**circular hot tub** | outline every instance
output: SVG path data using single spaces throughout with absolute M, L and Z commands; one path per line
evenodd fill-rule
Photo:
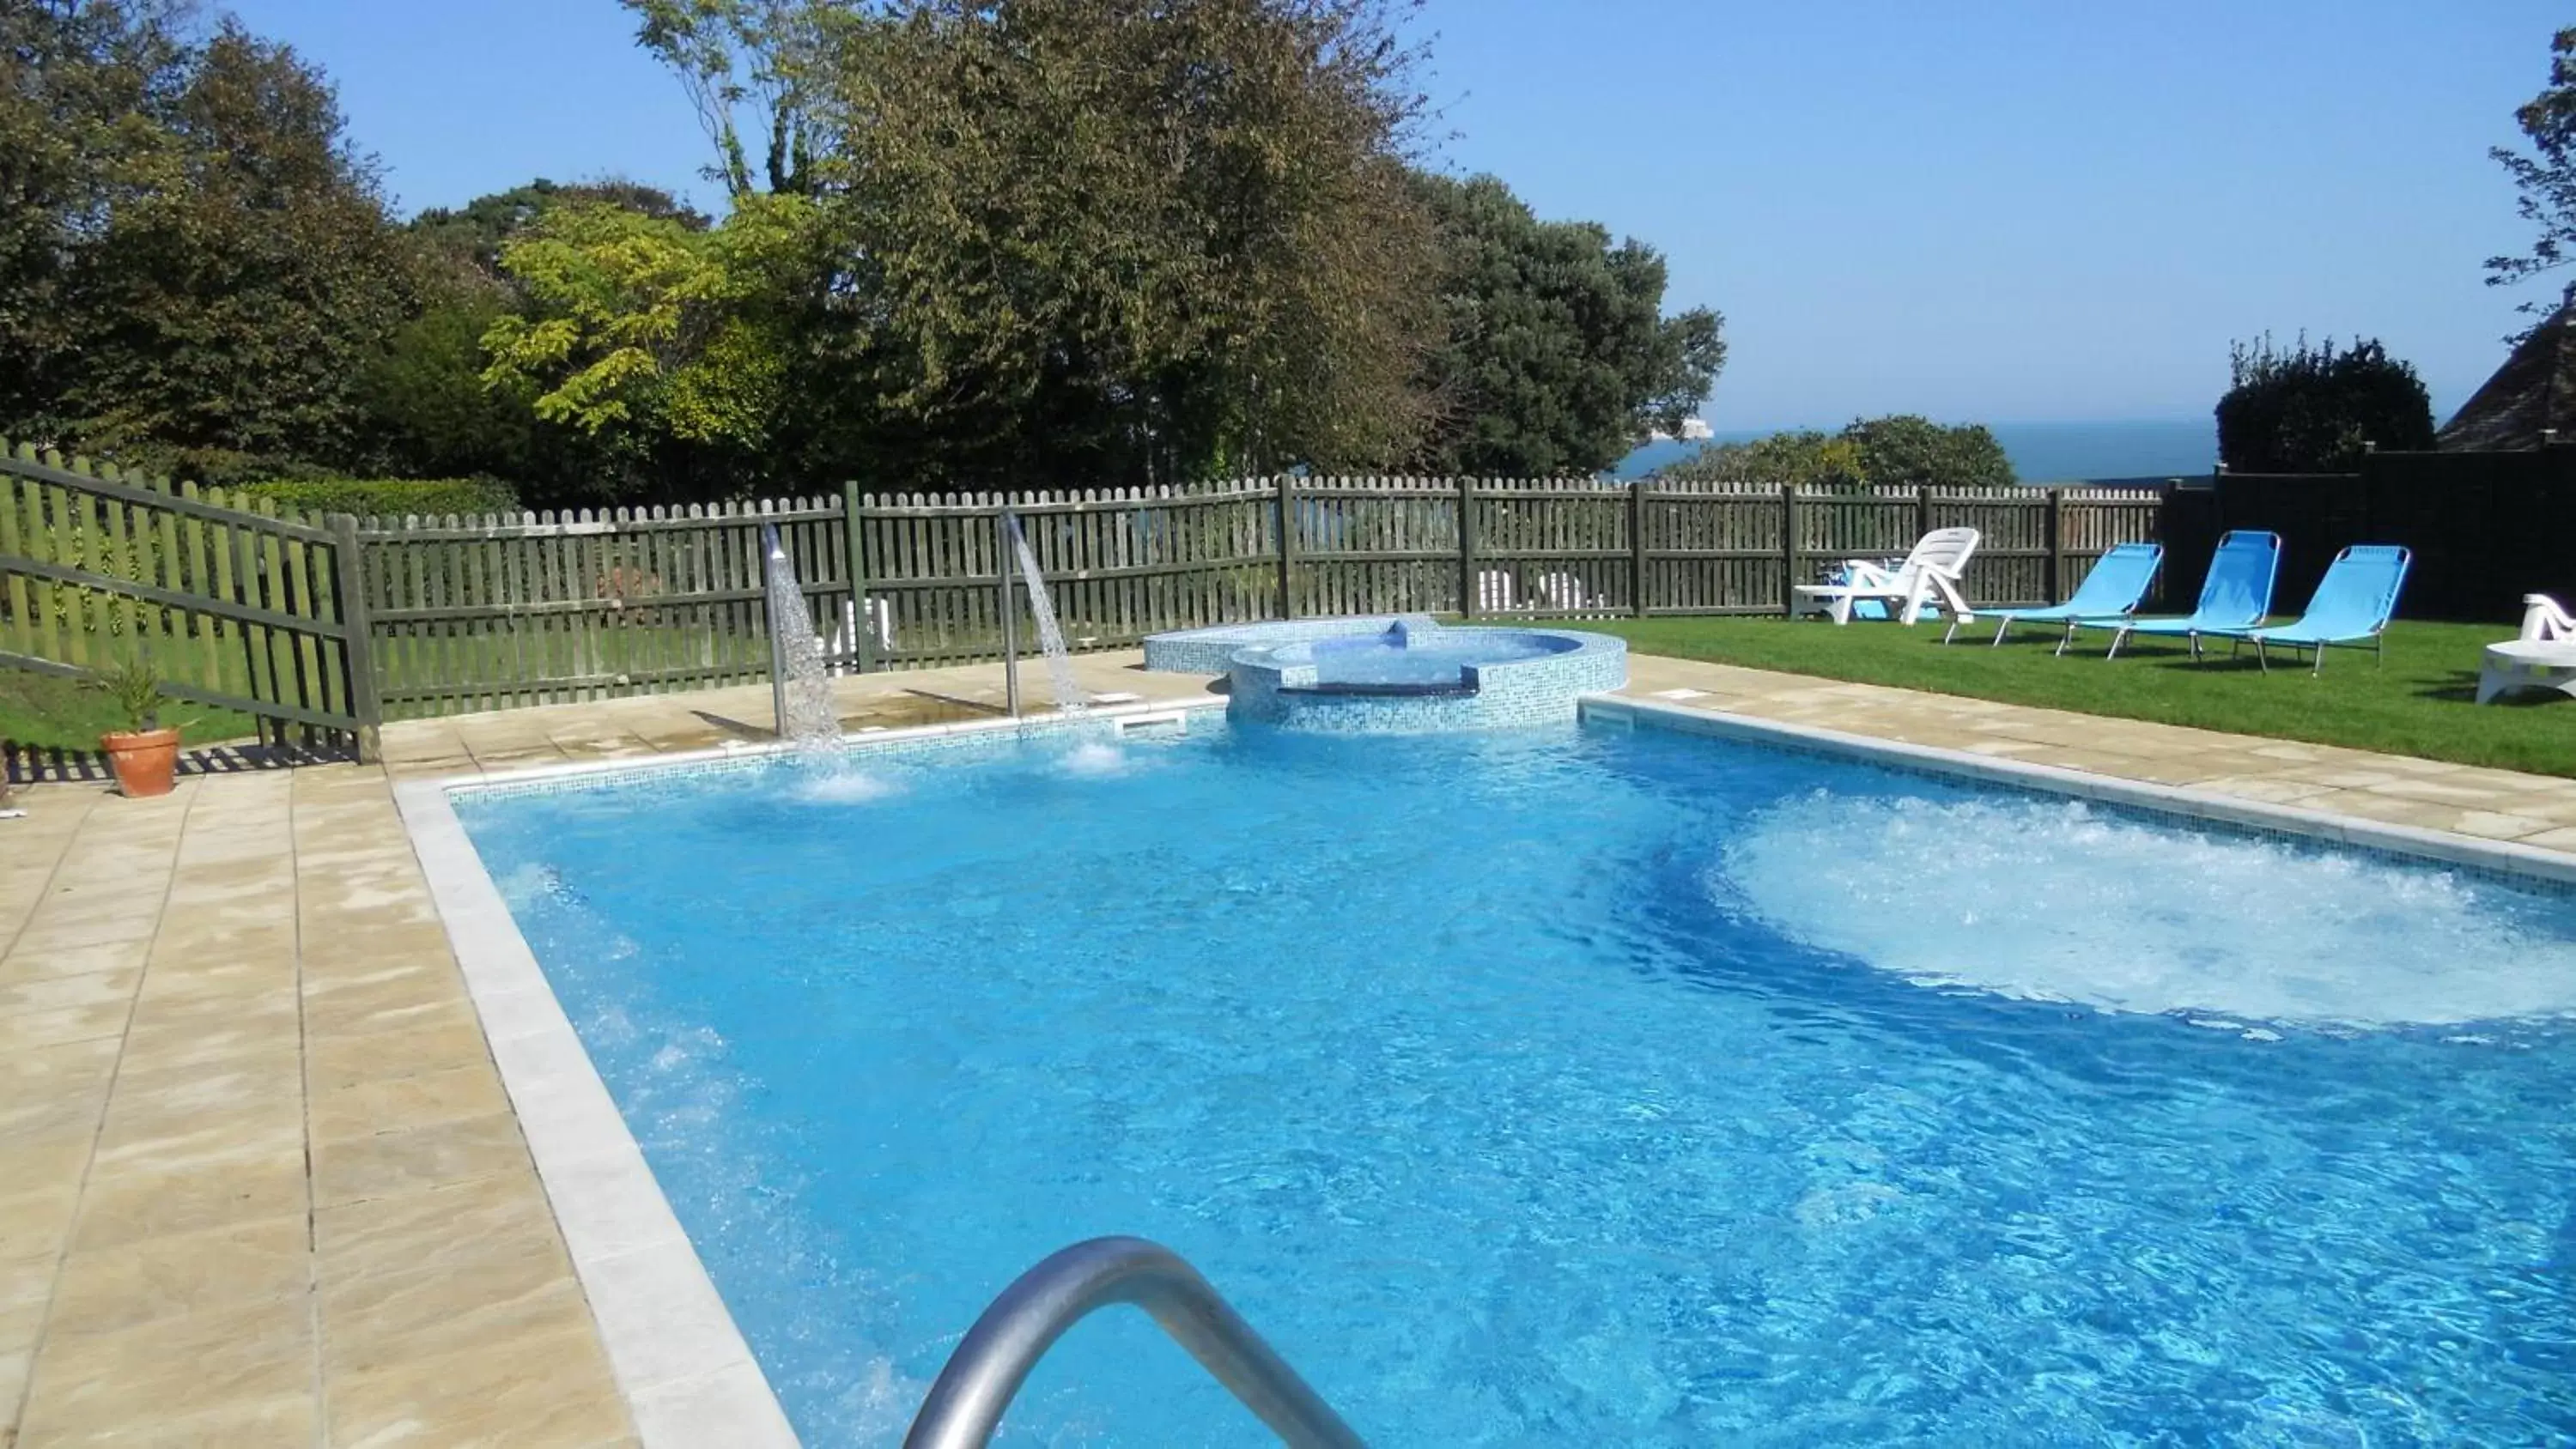
M 1619 689 L 1626 680 L 1625 642 L 1614 637 L 1573 631 L 1506 627 L 1446 627 L 1400 619 L 1380 629 L 1236 650 L 1228 667 L 1233 716 L 1305 729 L 1351 732 L 1420 732 L 1552 723 L 1574 718 L 1580 696 Z

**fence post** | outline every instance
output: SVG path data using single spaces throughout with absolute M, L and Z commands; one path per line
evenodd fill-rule
M 1015 720 L 1022 713 L 1017 664 L 1017 625 L 1013 596 L 1013 573 L 1017 566 L 1013 515 L 1007 504 L 997 506 L 994 523 L 998 580 L 998 618 L 1005 675 L 1006 704 L 1008 715 Z
M 1292 474 L 1280 474 L 1277 480 L 1278 539 L 1277 558 L 1281 619 L 1292 620 L 1297 617 L 1294 595 L 1294 578 L 1296 549 L 1295 480 Z
M 855 632 L 853 669 L 862 675 L 878 668 L 875 620 L 867 597 L 863 531 L 860 515 L 861 496 L 856 481 L 847 481 L 843 489 L 845 572 L 851 591 Z
M 1457 496 L 1459 551 L 1459 613 L 1470 621 L 1477 617 L 1480 600 L 1475 555 L 1474 478 L 1463 476 L 1456 481 Z
M 1645 505 L 1647 479 L 1640 477 L 1630 484 L 1628 519 L 1631 552 L 1632 612 L 1635 617 L 1645 618 L 1649 612 L 1647 593 L 1648 563 Z
M 1780 490 L 1781 516 L 1781 546 L 1783 570 L 1781 604 L 1783 616 L 1794 617 L 1796 610 L 1796 587 L 1799 581 L 1800 569 L 1796 484 L 1783 484 Z
M 2048 603 L 2061 604 L 2066 602 L 2066 489 L 2052 487 L 2048 492 Z
M 1917 488 L 1915 537 L 1919 539 L 1932 530 L 1932 490 L 1927 484 Z
M 340 626 L 344 629 L 343 660 L 351 712 L 356 721 L 355 740 L 359 762 L 373 764 L 381 759 L 381 704 L 373 657 L 370 612 L 367 606 L 357 519 L 348 513 L 329 516 L 327 526 L 334 538 L 334 586 Z

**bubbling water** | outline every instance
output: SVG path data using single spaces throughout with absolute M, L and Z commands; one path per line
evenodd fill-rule
M 2576 942 L 2535 917 L 2532 903 L 2459 874 L 2284 843 L 2159 827 L 2063 801 L 1863 799 L 1820 792 L 1760 811 L 1727 844 L 1709 885 L 1719 899 L 1798 939 L 1919 983 L 2134 1013 L 2193 1013 L 2312 1025 L 2371 1028 L 2545 1018 L 2576 1014 Z
M 791 790 L 794 799 L 813 804 L 851 804 L 871 802 L 899 793 L 901 787 L 892 780 L 852 768 L 845 764 L 838 769 L 803 773 Z

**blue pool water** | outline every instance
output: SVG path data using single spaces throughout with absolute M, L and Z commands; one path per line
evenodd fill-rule
M 1385 632 L 1356 637 L 1321 640 L 1273 653 L 1284 660 L 1303 654 L 1315 664 L 1318 683 L 1332 685 L 1460 685 L 1467 666 L 1508 663 L 1572 651 L 1579 641 L 1559 635 L 1482 628 L 1408 632 L 1399 627 Z
M 1647 729 L 1358 738 L 1201 726 L 1189 739 L 871 760 L 833 780 L 781 770 L 459 803 L 469 829 L 808 1445 L 892 1445 L 957 1336 L 1010 1277 L 1059 1245 L 1109 1231 L 1154 1236 L 1189 1256 L 1376 1445 L 2022 1444 L 2533 1445 L 2576 1436 L 2576 1048 L 2576 905 L 2475 879 Z M 1259 1428 L 1138 1315 L 1119 1309 L 1077 1329 L 1031 1379 L 1005 1443 L 1155 1445 L 1259 1443 Z

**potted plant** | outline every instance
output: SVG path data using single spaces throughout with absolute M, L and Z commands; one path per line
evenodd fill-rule
M 164 795 L 172 790 L 181 736 L 179 728 L 161 728 L 157 714 L 162 698 L 160 679 L 147 661 L 129 661 L 103 673 L 92 683 L 110 696 L 129 724 L 128 730 L 104 733 L 100 739 L 122 794 L 136 798 Z

